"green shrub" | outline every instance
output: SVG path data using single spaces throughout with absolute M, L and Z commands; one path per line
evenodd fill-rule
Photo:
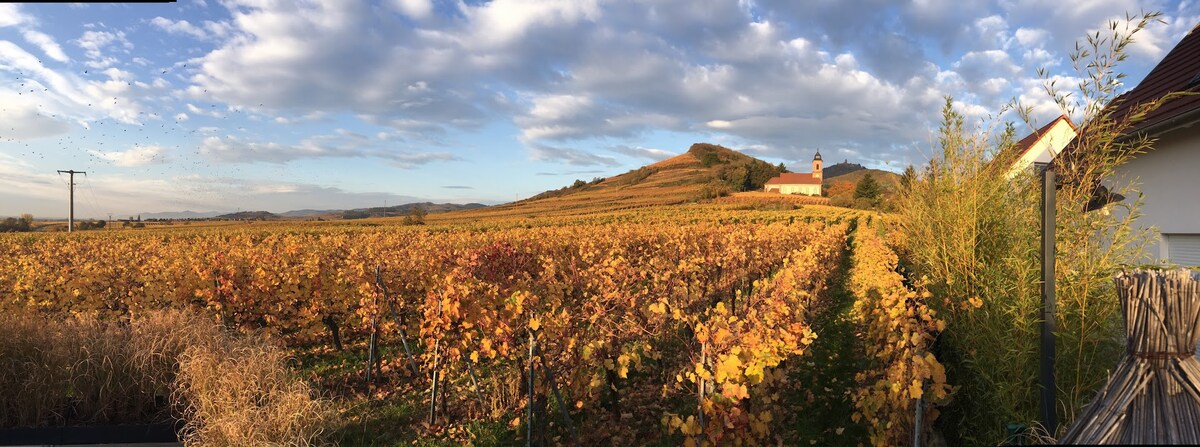
M 718 181 L 713 181 L 701 187 L 700 192 L 700 198 L 705 200 L 728 196 L 732 193 L 732 189 L 727 185 Z
M 1040 389 L 1038 378 L 1040 313 L 1040 185 L 1032 172 L 1007 180 L 1002 169 L 989 167 L 989 161 L 1013 143 L 1013 126 L 968 129 L 947 97 L 936 155 L 924 168 L 906 176 L 897 201 L 899 239 L 918 284 L 929 288 L 936 296 L 932 303 L 949 324 L 941 339 L 939 357 L 947 363 L 950 382 L 960 386 L 941 424 L 952 445 L 1005 443 L 1005 425 L 1015 422 L 1037 427 Z M 1122 352 L 1119 308 L 1110 276 L 1122 266 L 1138 262 L 1148 234 L 1132 225 L 1140 202 L 1135 199 L 1112 206 L 1119 212 L 1084 212 L 1084 207 L 1102 178 L 1110 188 L 1134 197 L 1126 188 L 1109 180 L 1116 167 L 1147 147 L 1148 140 L 1119 140 L 1131 122 L 1114 122 L 1102 109 L 1114 97 L 1115 65 L 1133 35 L 1159 16 L 1154 13 L 1132 19 L 1132 31 L 1105 39 L 1089 38 L 1088 51 L 1072 55 L 1078 66 L 1087 66 L 1080 100 L 1084 118 L 1070 160 L 1055 169 L 1065 180 L 1057 196 L 1056 292 L 1057 296 L 1057 382 L 1060 431 L 1103 383 Z M 1068 96 L 1059 94 L 1048 81 L 1047 90 L 1070 115 L 1074 110 Z M 1030 111 L 1014 104 L 1013 108 L 1026 120 Z

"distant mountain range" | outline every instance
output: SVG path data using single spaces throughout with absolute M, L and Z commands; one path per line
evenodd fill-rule
M 189 211 L 149 213 L 142 213 L 141 216 L 144 219 L 190 219 L 211 218 L 223 214 L 222 212 L 214 211 L 197 212 L 188 210 Z M 124 218 L 126 216 L 120 216 L 120 218 Z
M 213 211 L 201 212 L 189 211 L 150 213 L 141 213 L 141 219 L 206 219 L 210 218 L 236 220 L 266 220 L 312 218 L 337 219 L 350 219 L 374 217 L 390 217 L 407 215 L 413 206 L 421 206 L 427 213 L 434 213 L 468 209 L 482 208 L 488 206 L 478 203 L 460 204 L 423 202 L 386 207 L 361 208 L 349 210 L 320 210 L 310 209 L 294 210 L 281 213 L 273 213 L 265 211 L 243 211 L 232 213 L 225 213 Z
M 277 214 L 280 216 L 287 217 L 306 217 L 318 215 L 338 213 L 343 211 L 341 210 L 323 210 L 305 209 L 300 210 L 295 210 Z

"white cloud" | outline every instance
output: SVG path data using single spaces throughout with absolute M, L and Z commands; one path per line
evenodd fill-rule
M 0 3 L 0 28 L 19 25 L 29 22 L 30 18 L 22 12 L 18 4 L 10 3 Z
M 201 58 L 187 95 L 201 103 L 216 101 L 274 110 L 275 121 L 288 124 L 301 111 L 350 112 L 373 124 L 393 126 L 408 138 L 444 134 L 448 128 L 473 129 L 494 118 L 511 116 L 533 158 L 606 164 L 609 160 L 578 157 L 564 142 L 609 138 L 632 140 L 650 130 L 717 132 L 787 150 L 865 138 L 877 146 L 922 139 L 947 85 L 937 79 L 938 67 L 924 58 L 919 42 L 891 32 L 886 48 L 864 58 L 858 51 L 829 51 L 820 37 L 797 37 L 794 18 L 762 11 L 758 20 L 748 5 L 728 0 L 704 0 L 701 4 L 672 0 L 652 5 L 621 0 L 565 2 L 500 0 L 478 5 L 459 3 L 457 16 L 411 22 L 424 14 L 426 2 L 391 2 L 403 15 L 381 14 L 356 4 L 316 1 L 298 5 L 244 0 L 230 0 L 235 37 Z M 1007 29 L 1001 19 L 980 22 L 990 28 Z M 865 129 L 838 136 L 833 129 Z M 929 23 L 949 28 L 928 15 Z M 718 126 L 741 120 L 738 127 Z M 808 127 L 787 128 L 801 122 Z
M 231 19 L 221 22 L 155 17 L 144 22 L 164 32 L 218 42 L 206 55 L 189 54 L 174 65 L 191 84 L 176 94 L 187 102 L 182 116 L 232 117 L 241 109 L 261 120 L 290 125 L 314 110 L 327 116 L 351 115 L 369 124 L 392 127 L 375 139 L 404 143 L 438 141 L 498 120 L 512 122 L 532 158 L 570 163 L 610 163 L 611 156 L 587 157 L 577 153 L 638 146 L 637 139 L 648 132 L 671 131 L 765 147 L 779 154 L 809 152 L 813 146 L 846 147 L 876 156 L 926 138 L 944 94 L 954 94 L 968 110 L 995 109 L 1005 98 L 1021 92 L 1035 65 L 1053 65 L 1062 59 L 1057 27 L 1042 15 L 1060 14 L 1069 26 L 1096 22 L 1100 9 L 1127 5 L 1131 0 L 1102 0 L 1099 6 L 1036 5 L 1026 0 L 922 0 L 899 4 L 878 0 L 797 5 L 782 1 L 666 0 L 650 3 L 625 0 L 546 1 L 542 0 L 499 0 L 483 3 L 436 3 L 426 0 L 391 0 L 383 7 L 329 0 L 298 3 L 252 0 L 225 0 Z M 317 157 L 381 157 L 376 150 L 299 136 L 300 143 L 282 144 L 258 137 L 238 141 L 250 160 L 270 161 Z M 94 67 L 129 67 L 118 62 L 132 45 L 117 28 L 95 25 L 76 41 Z M 123 99 L 137 90 L 94 81 L 77 84 L 82 99 L 102 98 L 104 86 Z M 103 112 L 130 120 L 150 107 L 125 107 Z M 1170 44 L 1165 37 L 1147 39 L 1147 53 Z M 212 147 L 210 154 L 232 160 L 234 148 Z M 108 77 L 129 86 L 133 73 Z M 167 80 L 155 80 L 154 88 L 170 88 Z M 796 14 L 804 8 L 815 8 L 812 15 Z
M 122 167 L 138 167 L 156 164 L 162 164 L 168 162 L 167 153 L 166 149 L 157 145 L 151 145 L 147 146 L 138 146 L 122 151 L 111 151 L 107 152 L 94 150 L 89 152 L 98 157 L 113 163 L 114 165 Z
M 209 37 L 208 33 L 203 29 L 192 24 L 186 20 L 173 21 L 173 20 L 159 16 L 149 21 L 152 25 L 162 30 L 172 34 L 185 35 L 200 39 L 205 39 Z
M 981 37 L 980 42 L 988 47 L 997 48 L 1003 48 L 1007 47 L 1008 39 L 1008 24 L 1006 20 L 998 15 L 991 15 L 975 21 L 974 25 Z
M 0 91 L 0 104 L 4 104 L 0 113 L 0 140 L 14 139 L 21 140 L 49 137 L 63 134 L 69 130 L 69 126 L 64 120 L 51 117 L 41 111 L 32 99 L 23 95 L 18 95 L 5 91 Z
M 12 42 L 0 40 L 0 66 L 6 66 L 22 73 L 23 82 L 34 84 L 23 87 L 38 91 L 42 113 L 65 117 L 84 122 L 107 116 L 128 124 L 140 123 L 138 116 L 146 110 L 141 102 L 142 95 L 156 91 L 154 87 L 133 81 L 132 75 L 124 71 L 110 68 L 103 72 L 107 80 L 84 80 L 73 74 L 65 74 L 48 68 L 37 58 Z
M 174 117 L 175 121 L 179 122 L 183 122 L 187 121 L 190 117 L 185 113 L 180 112 L 182 113 L 179 113 Z
M 579 166 L 607 166 L 611 167 L 621 165 L 618 161 L 611 157 L 599 155 L 583 150 L 565 147 L 552 146 L 544 144 L 536 143 L 529 146 L 533 160 L 539 160 L 559 162 Z
M 1021 27 L 1015 33 L 1015 37 L 1020 44 L 1025 47 L 1030 48 L 1040 47 L 1044 45 L 1049 38 L 1049 34 L 1046 30 L 1034 28 L 1027 28 Z
M 392 5 L 401 12 L 415 19 L 424 19 L 429 17 L 433 11 L 433 3 L 429 0 L 392 0 Z
M 109 46 L 115 46 L 127 52 L 134 47 L 122 30 L 116 32 L 87 30 L 79 38 L 73 41 L 76 45 L 85 50 L 85 54 L 89 60 L 85 63 L 90 67 L 100 69 L 109 67 L 119 62 L 116 58 L 105 53 Z
M 493 47 L 507 45 L 527 35 L 532 29 L 540 27 L 564 27 L 568 29 L 582 21 L 592 21 L 600 19 L 601 13 L 598 0 L 579 0 L 564 2 L 545 0 L 496 0 L 477 6 L 461 6 L 461 11 L 471 24 L 472 33 L 468 38 L 473 47 Z
M 449 161 L 457 158 L 447 152 L 413 152 L 390 149 L 382 149 L 370 145 L 365 136 L 353 133 L 343 133 L 333 135 L 321 135 L 308 138 L 297 144 L 286 144 L 248 140 L 233 136 L 220 137 L 216 136 L 207 137 L 201 142 L 198 151 L 201 155 L 211 160 L 228 163 L 248 163 L 261 162 L 281 164 L 296 160 L 318 158 L 374 158 L 386 160 L 399 167 L 412 168 L 437 161 Z
M 663 160 L 679 154 L 672 152 L 660 149 L 635 146 L 619 145 L 611 148 L 612 151 L 633 157 L 649 159 L 656 161 Z
M 44 33 L 30 29 L 25 29 L 22 34 L 25 40 L 37 46 L 50 58 L 60 62 L 67 62 L 69 59 L 63 51 L 61 47 L 52 37 Z
M 972 51 L 967 53 L 957 62 L 953 64 L 954 69 L 969 83 L 974 83 L 997 77 L 1011 77 L 1019 74 L 1021 70 L 1012 60 L 1010 55 L 1006 52 L 1001 50 L 988 50 L 984 51 Z
M 546 95 L 533 98 L 533 106 L 529 112 L 516 117 L 515 122 L 522 128 L 521 139 L 526 142 L 541 140 L 562 140 L 604 136 L 632 136 L 648 128 L 680 128 L 680 120 L 676 117 L 650 110 L 641 111 L 615 106 L 608 106 L 596 103 L 588 97 L 573 95 Z

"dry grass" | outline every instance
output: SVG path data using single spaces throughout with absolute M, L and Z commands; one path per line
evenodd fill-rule
M 0 427 L 105 424 L 169 421 L 170 417 L 165 395 L 156 393 L 152 384 L 170 380 L 161 370 L 140 370 L 132 361 L 136 356 L 132 334 L 127 325 L 84 317 L 52 319 L 27 313 L 13 312 L 0 316 Z M 161 401 L 155 399 L 156 394 L 164 397 Z
M 186 311 L 166 310 L 143 313 L 125 321 L 102 320 L 88 315 L 66 316 L 17 311 L 0 315 L 0 427 L 22 427 L 170 422 L 182 416 L 186 423 L 182 439 L 188 445 L 220 446 L 279 445 L 299 446 L 318 445 L 331 415 L 329 402 L 315 397 L 310 387 L 290 373 L 285 351 L 263 339 L 249 339 L 230 335 L 210 320 Z
M 299 446 L 320 445 L 322 435 L 332 416 L 328 402 L 315 398 L 309 385 L 295 379 L 287 369 L 288 356 L 278 346 L 238 339 L 219 349 L 189 347 L 180 357 L 176 393 L 179 402 L 184 402 L 184 415 L 187 422 L 183 439 L 186 445 L 257 446 Z

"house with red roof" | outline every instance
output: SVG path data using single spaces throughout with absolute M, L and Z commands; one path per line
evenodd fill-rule
M 1119 120 L 1127 116 L 1139 106 L 1177 92 L 1189 92 L 1193 94 L 1168 99 L 1133 126 L 1128 136 L 1147 136 L 1155 140 L 1151 151 L 1138 155 L 1118 169 L 1118 178 L 1135 181 L 1143 196 L 1142 214 L 1137 220 L 1137 226 L 1156 228 L 1161 237 L 1147 257 L 1187 266 L 1200 266 L 1200 24 L 1197 24 L 1136 87 L 1112 101 L 1112 118 Z
M 1062 115 L 1025 137 L 1012 147 L 1012 153 L 1003 155 L 1002 159 L 1009 163 L 1005 176 L 1010 179 L 1033 166 L 1049 164 L 1076 136 L 1078 131 L 1067 115 Z
M 764 187 L 765 192 L 775 192 L 783 194 L 800 194 L 814 196 L 820 196 L 822 192 L 822 159 L 819 151 L 817 151 L 812 162 L 812 173 L 783 173 L 767 181 Z

